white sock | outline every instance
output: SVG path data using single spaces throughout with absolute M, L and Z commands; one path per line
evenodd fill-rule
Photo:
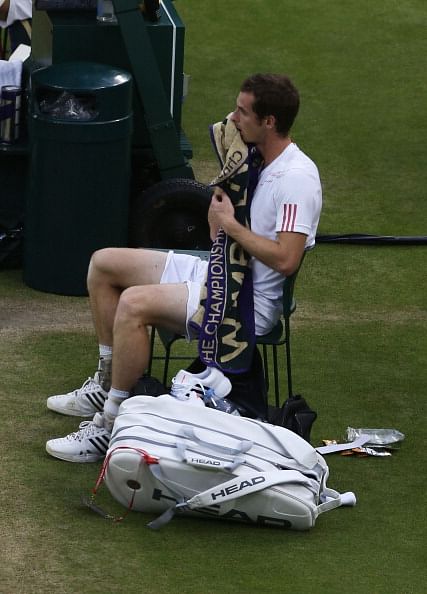
M 104 404 L 104 415 L 105 425 L 106 429 L 111 431 L 115 419 L 118 413 L 119 408 L 122 402 L 129 397 L 129 392 L 125 391 L 121 391 L 114 388 L 111 388 L 108 394 L 108 397 Z
M 112 346 L 99 344 L 99 357 L 104 359 L 108 359 L 112 358 L 113 349 Z
M 121 401 L 128 398 L 129 396 L 129 392 L 127 391 L 121 391 L 116 389 L 112 387 L 109 392 L 109 398 L 111 395 L 111 397 Z

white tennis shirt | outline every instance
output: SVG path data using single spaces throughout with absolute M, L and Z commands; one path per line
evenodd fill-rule
M 255 234 L 274 240 L 279 232 L 297 232 L 306 235 L 306 248 L 314 245 L 322 204 L 322 192 L 318 169 L 311 159 L 302 152 L 295 143 L 291 143 L 280 155 L 261 172 L 251 205 L 251 229 Z M 253 257 L 251 263 L 253 274 L 255 311 L 256 315 L 256 331 L 258 335 L 268 332 L 280 316 L 282 308 L 282 286 L 284 277 L 280 274 Z

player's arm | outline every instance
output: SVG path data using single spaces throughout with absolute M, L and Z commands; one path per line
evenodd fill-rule
M 279 232 L 275 241 L 259 236 L 246 227 L 240 224 L 234 217 L 234 208 L 228 196 L 224 192 L 216 191 L 212 198 L 209 214 L 209 218 L 211 229 L 222 227 L 226 233 L 234 239 L 250 254 L 271 268 L 278 271 L 285 276 L 292 274 L 298 267 L 305 249 L 306 235 L 298 232 Z

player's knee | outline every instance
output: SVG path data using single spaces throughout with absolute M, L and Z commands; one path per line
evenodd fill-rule
M 87 278 L 89 284 L 95 281 L 100 277 L 105 275 L 111 274 L 111 264 L 114 260 L 113 259 L 114 253 L 115 255 L 116 248 L 104 248 L 94 252 L 91 257 L 88 269 L 88 273 Z
M 90 261 L 89 268 L 95 272 L 104 271 L 107 267 L 112 258 L 115 248 L 103 248 L 95 251 L 92 255 Z
M 144 287 L 131 287 L 126 289 L 121 293 L 116 315 L 116 322 L 134 322 L 138 323 L 145 322 L 149 315 L 151 310 L 150 306 L 151 302 L 149 289 Z

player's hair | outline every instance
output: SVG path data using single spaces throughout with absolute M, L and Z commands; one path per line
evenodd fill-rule
M 287 76 L 276 74 L 262 74 L 258 73 L 247 78 L 242 84 L 240 90 L 242 92 L 252 93 L 255 98 L 252 108 L 260 120 L 270 115 L 274 116 L 276 121 L 276 130 L 278 134 L 285 136 L 289 133 L 298 112 L 299 106 L 299 94 L 297 89 Z

